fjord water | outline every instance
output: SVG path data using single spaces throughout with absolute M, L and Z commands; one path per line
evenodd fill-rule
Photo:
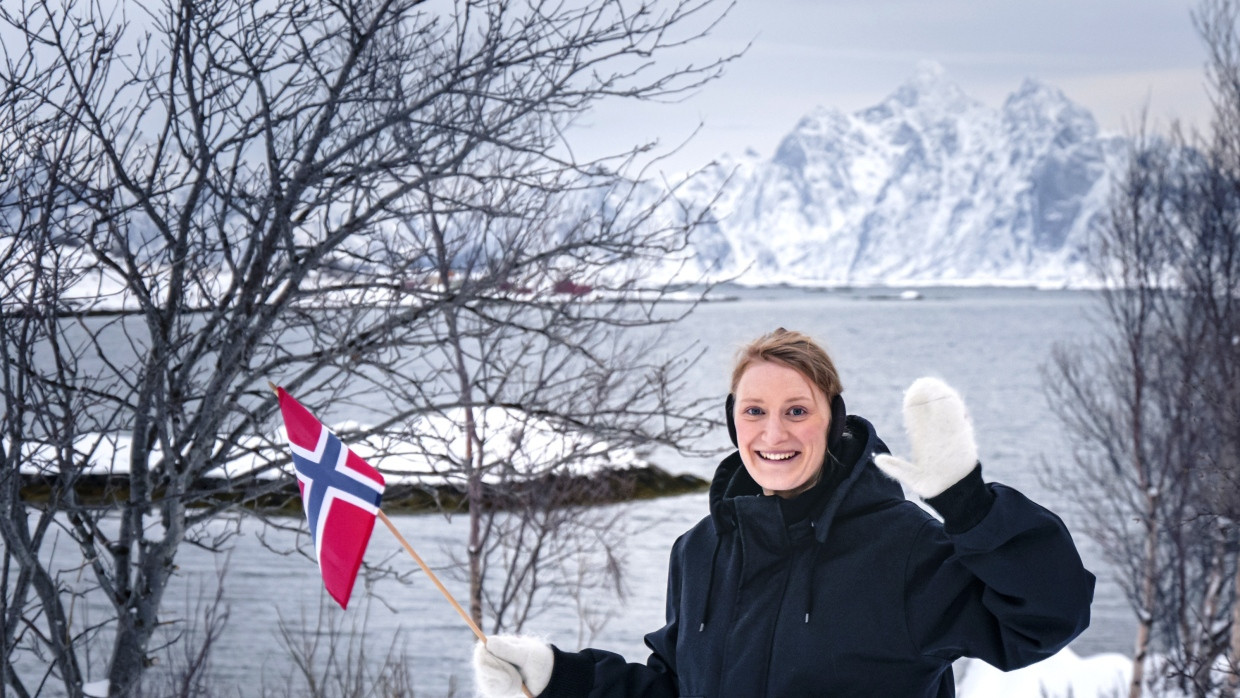
M 702 304 L 674 330 L 664 349 L 670 356 L 705 348 L 687 389 L 698 396 L 718 397 L 721 413 L 731 361 L 738 345 L 779 326 L 804 331 L 827 345 L 843 378 L 848 411 L 868 418 L 895 453 L 908 453 L 901 418 L 902 391 L 922 374 L 939 376 L 960 390 L 973 417 L 986 479 L 1012 485 L 1062 515 L 1099 580 L 1091 627 L 1072 647 L 1079 654 L 1130 650 L 1133 621 L 1112 575 L 1084 530 L 1080 506 L 1047 481 L 1048 462 L 1069 463 L 1072 446 L 1045 395 L 1042 373 L 1054 344 L 1087 341 L 1096 331 L 1097 296 L 1086 292 L 1019 289 L 922 289 L 920 300 L 904 300 L 890 289 L 814 290 L 779 288 L 722 290 L 730 299 Z M 388 578 L 358 583 L 349 611 L 319 615 L 324 593 L 314 562 L 301 555 L 276 555 L 305 543 L 305 534 L 244 520 L 210 524 L 215 531 L 236 530 L 223 579 L 228 620 L 222 637 L 214 644 L 211 685 L 222 694 L 260 695 L 262 687 L 279 690 L 291 672 L 292 661 L 277 636 L 280 622 L 310 641 L 328 642 L 327 623 L 344 628 L 336 639 L 378 661 L 386 652 L 405 657 L 419 696 L 471 695 L 468 663 L 474 636 L 427 579 L 422 578 L 383 525 L 377 527 L 366 559 L 407 569 L 412 581 L 402 584 Z M 707 513 L 706 494 L 697 494 L 617 505 L 628 530 L 626 596 L 620 601 L 599 592 L 584 599 L 544 598 L 547 610 L 525 628 L 568 650 L 582 644 L 623 653 L 630 661 L 645 661 L 642 635 L 662 625 L 667 556 L 676 537 Z M 465 586 L 448 569 L 463 550 L 468 528 L 465 516 L 393 516 L 395 523 L 432 567 L 443 568 L 445 584 L 464 602 Z M 193 625 L 198 598 L 211 595 L 225 557 L 186 546 L 178 554 L 178 578 L 165 597 L 164 621 L 181 630 Z M 687 459 L 656 449 L 650 457 L 666 469 L 710 478 L 718 457 Z M 583 602 L 608 619 L 597 632 L 584 632 L 575 609 Z M 701 445 L 722 450 L 729 444 L 722 428 Z

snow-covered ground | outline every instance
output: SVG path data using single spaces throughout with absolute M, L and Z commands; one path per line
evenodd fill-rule
M 1078 657 L 1068 649 L 1027 669 L 1005 673 L 976 660 L 956 667 L 962 675 L 957 677 L 958 698 L 1117 698 L 1127 695 L 1127 685 L 1131 668 L 1131 660 L 1119 654 L 1107 654 L 1084 658 Z M 108 681 L 96 681 L 82 687 L 86 696 L 100 697 L 107 696 Z
M 1052 657 L 1030 667 L 1006 673 L 978 660 L 966 660 L 956 664 L 958 697 L 963 698 L 1118 698 L 1127 695 L 1127 688 L 1131 673 L 1131 659 L 1118 653 L 1109 653 L 1080 658 L 1070 649 L 1065 649 Z

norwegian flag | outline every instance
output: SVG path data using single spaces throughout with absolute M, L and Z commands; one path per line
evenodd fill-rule
M 380 473 L 342 444 L 339 438 L 323 425 L 303 406 L 282 388 L 276 387 L 277 392 L 310 531 L 327 592 L 345 609 L 377 517 L 385 483 Z

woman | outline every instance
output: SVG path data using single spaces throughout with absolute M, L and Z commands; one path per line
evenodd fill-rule
M 1060 650 L 1088 626 L 1094 583 L 1060 518 L 1008 487 L 983 484 L 970 422 L 957 392 L 937 379 L 919 378 L 905 394 L 904 415 L 912 450 L 912 461 L 892 457 L 867 420 L 845 414 L 838 375 L 829 356 L 807 336 L 781 329 L 752 342 L 737 358 L 727 405 L 729 431 L 737 450 L 721 462 L 710 488 L 710 515 L 678 539 L 672 550 L 665 626 L 644 638 L 652 652 L 645 664 L 630 664 L 614 653 L 590 649 L 572 654 L 527 637 L 497 636 L 475 649 L 476 681 L 483 696 L 519 695 L 522 681 L 536 697 L 700 696 L 709 698 L 772 696 L 953 696 L 952 661 L 973 656 L 1005 670 L 1027 666 Z M 941 523 L 902 495 L 901 483 L 941 515 Z

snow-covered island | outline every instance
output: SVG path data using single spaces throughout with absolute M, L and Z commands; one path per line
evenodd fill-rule
M 476 426 L 485 442 L 480 468 L 486 501 L 502 507 L 504 499 L 530 492 L 551 493 L 559 504 L 596 504 L 701 491 L 709 484 L 695 475 L 670 473 L 629 448 L 618 448 L 582 433 L 554 426 L 545 420 L 500 408 L 475 410 Z M 406 439 L 371 437 L 345 443 L 357 454 L 379 469 L 387 483 L 382 508 L 390 513 L 464 510 L 468 476 L 460 454 L 465 454 L 464 411 L 458 408 L 443 414 L 428 415 L 417 421 Z M 200 478 L 196 486 L 220 492 L 220 498 L 267 511 L 301 516 L 298 488 L 282 426 L 269 435 L 254 435 L 238 446 L 240 457 Z M 131 443 L 129 435 L 92 433 L 79 436 L 73 449 L 82 467 L 74 474 L 76 491 L 88 501 L 126 496 Z M 21 471 L 24 495 L 33 500 L 46 497 L 52 483 L 61 473 L 40 463 L 54 462 L 48 445 L 29 443 Z M 339 434 L 366 433 L 365 425 L 344 423 L 331 426 Z M 158 463 L 161 455 L 156 451 L 150 462 Z

